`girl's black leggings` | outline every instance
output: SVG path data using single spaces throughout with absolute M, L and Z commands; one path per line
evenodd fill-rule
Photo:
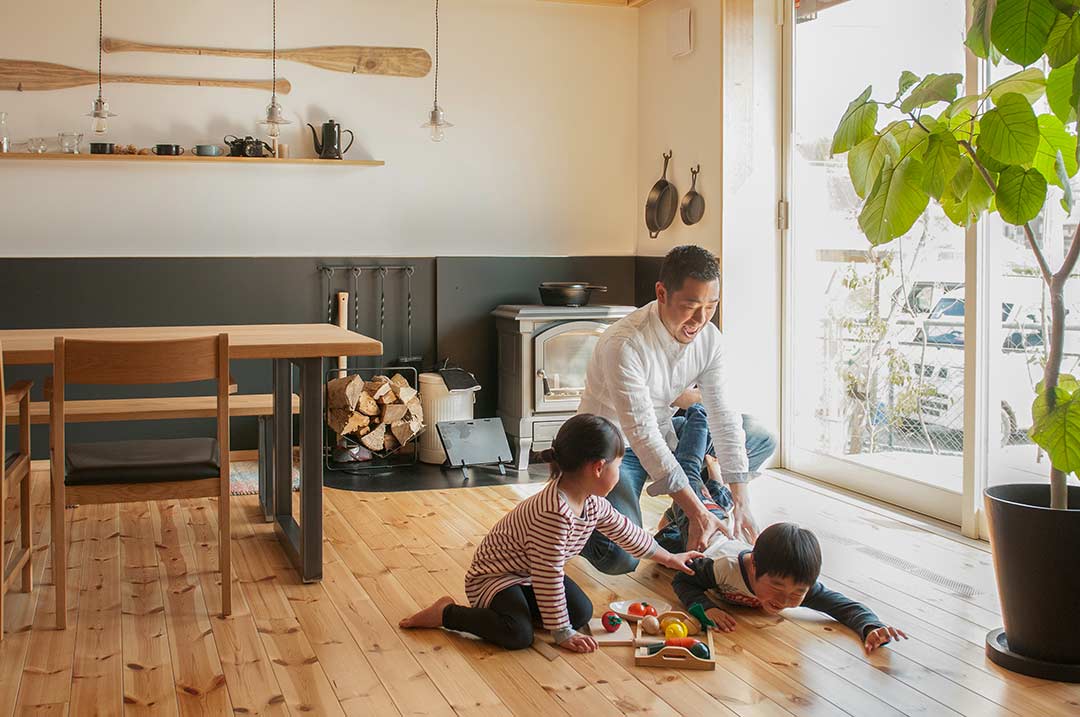
M 507 649 L 523 649 L 531 646 L 533 639 L 534 621 L 540 623 L 541 615 L 532 586 L 516 585 L 498 592 L 487 608 L 476 608 L 450 604 L 443 611 L 443 626 L 448 629 L 471 633 Z M 592 619 L 593 605 L 585 593 L 568 577 L 564 577 L 564 585 L 570 622 L 574 629 L 581 629 Z

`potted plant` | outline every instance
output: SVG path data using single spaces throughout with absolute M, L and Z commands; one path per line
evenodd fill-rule
M 846 154 L 851 183 L 863 202 L 857 223 L 871 244 L 879 247 L 905 234 L 934 199 L 953 223 L 967 228 L 987 212 L 997 212 L 1003 221 L 1022 228 L 1049 296 L 1051 311 L 1048 354 L 1033 406 L 1032 440 L 1046 451 L 1051 463 L 1049 484 L 995 485 L 984 492 L 1004 627 L 987 634 L 987 657 L 1008 669 L 1049 679 L 1080 681 L 1080 556 L 1080 487 L 1068 485 L 1068 476 L 1080 469 L 1080 380 L 1061 371 L 1065 328 L 1064 287 L 1080 256 L 1080 225 L 1060 266 L 1051 266 L 1030 224 L 1049 199 L 1058 198 L 1067 213 L 1074 207 L 1070 180 L 1078 171 L 1077 115 L 1080 110 L 1080 0 L 973 0 L 973 20 L 965 44 L 976 56 L 996 62 L 1003 56 L 1025 69 L 992 84 L 979 94 L 963 95 L 961 74 L 930 74 L 922 78 L 905 70 L 891 98 L 874 100 L 869 86 L 847 106 L 833 137 L 831 153 Z M 1039 114 L 1035 108 L 1044 97 L 1052 111 Z M 878 127 L 882 107 L 893 117 Z

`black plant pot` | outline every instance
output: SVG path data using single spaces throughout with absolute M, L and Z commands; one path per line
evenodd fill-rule
M 992 630 L 986 638 L 986 654 L 991 661 L 1009 670 L 1045 679 L 1080 682 L 1080 612 L 1077 608 L 1080 592 L 1080 487 L 1068 487 L 1068 510 L 1050 510 L 1050 488 L 1048 484 L 1009 484 L 987 488 L 985 497 L 991 545 L 1005 629 Z

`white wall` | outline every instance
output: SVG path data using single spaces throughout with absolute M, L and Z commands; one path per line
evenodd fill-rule
M 296 156 L 314 156 L 306 121 L 317 125 L 330 116 L 357 133 L 349 158 L 385 159 L 384 168 L 170 164 L 90 164 L 10 162 L 0 164 L 0 256 L 553 255 L 568 254 L 631 255 L 637 222 L 637 13 L 628 10 L 519 0 L 446 0 L 442 1 L 440 101 L 455 126 L 441 145 L 432 144 L 420 127 L 431 104 L 432 80 L 347 75 L 280 61 L 277 73 L 292 81 L 293 93 L 279 98 L 294 121 L 285 138 Z M 105 95 L 118 115 L 107 139 L 128 144 L 220 142 L 224 134 L 253 134 L 269 95 L 261 91 L 106 84 Z M 149 42 L 242 48 L 270 46 L 269 0 L 105 0 L 105 36 Z M 406 45 L 433 49 L 432 0 L 278 0 L 278 44 L 284 48 L 331 44 Z M 0 57 L 54 62 L 89 69 L 96 67 L 96 3 L 81 0 L 4 0 L 0 28 Z M 16 139 L 86 127 L 96 87 L 51 92 L 0 92 L 0 103 Z M 270 77 L 269 61 L 144 54 L 105 55 L 105 72 L 261 79 Z
M 702 163 L 698 186 L 708 204 L 703 221 L 688 228 L 679 219 L 656 240 L 648 238 L 639 206 L 637 220 L 638 254 L 660 256 L 678 244 L 694 243 L 723 253 L 723 327 L 729 348 L 728 375 L 734 403 L 775 429 L 779 426 L 780 324 L 780 238 L 775 226 L 775 204 L 779 194 L 781 32 L 775 21 L 776 3 L 762 0 L 655 0 L 639 11 L 639 139 L 638 190 L 641 206 L 662 167 L 661 153 L 669 147 L 674 151 L 675 183 L 683 194 L 690 188 L 690 165 Z M 695 49 L 690 56 L 671 58 L 667 50 L 668 17 L 674 10 L 691 6 L 694 15 Z

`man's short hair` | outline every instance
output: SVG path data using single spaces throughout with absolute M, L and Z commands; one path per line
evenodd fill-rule
M 720 279 L 720 269 L 719 262 L 713 254 L 700 246 L 692 245 L 683 245 L 674 248 L 668 252 L 664 259 L 661 267 L 659 280 L 668 292 L 672 293 L 680 290 L 687 278 L 692 278 L 698 281 L 707 282 Z
M 820 546 L 816 537 L 812 532 L 793 523 L 776 523 L 763 530 L 757 538 L 752 552 L 755 570 L 758 577 L 770 574 L 781 578 L 790 577 L 796 584 L 811 586 L 815 584 L 820 573 L 822 559 Z

